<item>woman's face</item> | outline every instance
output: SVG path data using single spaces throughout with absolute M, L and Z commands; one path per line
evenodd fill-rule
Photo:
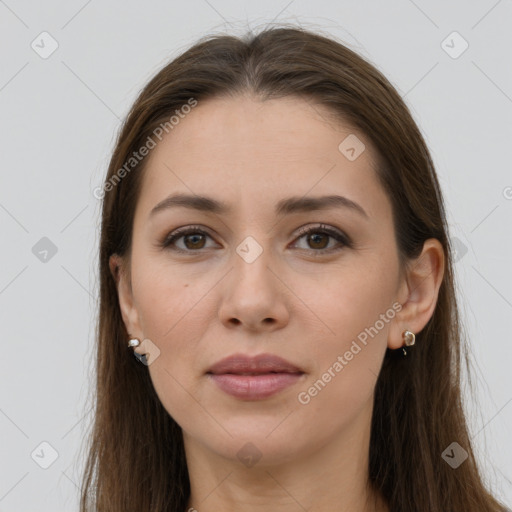
M 367 138 L 348 126 L 330 124 L 323 108 L 294 97 L 261 102 L 248 96 L 200 101 L 150 153 L 135 216 L 131 264 L 131 291 L 120 294 L 124 320 L 130 335 L 149 340 L 160 352 L 147 367 L 162 405 L 183 429 L 186 447 L 194 446 L 242 462 L 252 458 L 271 464 L 314 453 L 328 445 L 354 442 L 368 434 L 374 388 L 389 339 L 390 327 L 396 320 L 401 282 L 390 203 L 378 181 L 373 165 L 374 153 Z M 293 374 L 213 377 L 208 372 L 217 361 L 234 354 L 252 356 L 265 353 L 280 356 L 301 371 Z M 168 197 L 179 194 L 198 199 L 200 195 L 225 206 L 226 211 L 171 205 L 151 211 Z M 190 226 L 189 234 L 181 233 L 167 248 L 162 245 L 171 233 Z M 326 195 L 346 198 L 324 202 Z M 278 391 L 275 382 L 288 384 Z M 317 209 L 307 207 L 318 201 Z

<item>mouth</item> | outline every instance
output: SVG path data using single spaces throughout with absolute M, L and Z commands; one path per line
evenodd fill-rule
M 206 372 L 206 376 L 221 390 L 225 393 L 240 400 L 263 400 L 279 393 L 303 380 L 306 373 L 296 366 L 282 358 L 271 354 L 263 354 L 253 357 L 242 354 L 235 354 L 224 359 L 215 364 Z

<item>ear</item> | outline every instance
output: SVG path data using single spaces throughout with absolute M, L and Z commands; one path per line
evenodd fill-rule
M 399 288 L 398 299 L 403 308 L 396 315 L 389 331 L 388 348 L 393 349 L 398 349 L 404 344 L 402 334 L 404 330 L 409 330 L 416 334 L 424 328 L 433 314 L 436 306 L 439 290 L 443 279 L 445 267 L 445 259 L 443 247 L 439 240 L 432 238 L 425 241 L 422 252 L 419 256 L 408 265 Z
M 142 330 L 140 326 L 140 321 L 138 312 L 134 303 L 131 284 L 129 277 L 129 272 L 126 263 L 123 258 L 116 254 L 112 254 L 109 259 L 109 267 L 116 284 L 121 314 L 126 330 L 129 334 L 130 338 L 138 338 L 142 342 L 144 338 Z M 133 349 L 142 355 L 141 349 L 141 345 Z M 128 345 L 128 338 L 125 343 Z

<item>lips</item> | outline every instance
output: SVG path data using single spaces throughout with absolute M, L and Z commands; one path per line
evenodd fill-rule
M 255 375 L 274 373 L 304 373 L 301 369 L 291 363 L 280 357 L 272 354 L 261 354 L 252 357 L 242 354 L 234 354 L 219 361 L 210 368 L 207 373 L 219 375 L 220 374 Z
M 261 354 L 254 357 L 250 357 L 243 354 L 235 354 L 219 361 L 207 371 L 207 376 L 224 392 L 236 398 L 243 400 L 261 400 L 269 397 L 299 382 L 305 374 L 301 369 L 280 357 L 270 354 Z

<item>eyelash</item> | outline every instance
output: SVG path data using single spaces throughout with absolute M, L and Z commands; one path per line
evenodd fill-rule
M 316 250 L 314 249 L 303 249 L 303 250 L 321 255 L 341 250 L 343 247 L 352 248 L 353 245 L 349 237 L 340 231 L 323 224 L 315 226 L 311 226 L 300 228 L 297 239 L 303 238 L 305 236 L 314 233 L 319 233 L 328 235 L 340 243 L 342 247 Z M 187 226 L 189 227 L 180 228 L 166 236 L 164 240 L 159 244 L 162 248 L 181 253 L 197 253 L 202 252 L 202 249 L 194 250 L 186 250 L 175 247 L 171 247 L 177 240 L 187 235 L 193 234 L 210 235 L 199 226 Z

